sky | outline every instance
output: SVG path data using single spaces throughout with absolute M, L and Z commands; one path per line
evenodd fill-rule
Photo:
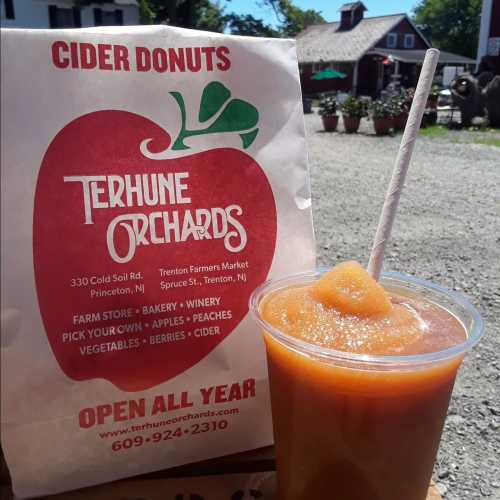
M 219 3 L 226 6 L 225 11 L 229 13 L 234 11 L 239 14 L 250 14 L 257 18 L 261 18 L 267 23 L 275 25 L 276 21 L 273 11 L 259 6 L 260 0 L 223 0 Z M 369 17 L 405 12 L 410 13 L 419 0 L 367 0 L 363 2 L 368 9 L 365 15 Z M 342 4 L 347 2 L 336 0 L 293 0 L 294 4 L 303 9 L 314 9 L 320 11 L 327 21 L 334 21 L 338 20 L 340 16 L 338 10 Z

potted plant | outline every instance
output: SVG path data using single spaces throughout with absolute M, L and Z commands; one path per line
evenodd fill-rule
M 361 118 L 367 116 L 367 111 L 365 102 L 361 99 L 353 96 L 349 96 L 342 104 L 341 108 L 342 112 L 342 116 L 346 133 L 356 133 L 359 128 Z
M 378 135 L 387 135 L 393 126 L 393 119 L 396 113 L 393 100 L 382 100 L 374 100 L 371 105 L 371 115 L 372 115 L 375 132 Z
M 392 98 L 392 102 L 394 111 L 393 124 L 395 130 L 404 130 L 408 118 L 409 110 L 411 106 L 411 101 L 408 97 L 408 93 L 404 91 L 399 95 L 397 95 Z
M 339 118 L 337 114 L 337 103 L 336 99 L 332 96 L 321 99 L 320 104 L 319 114 L 322 118 L 323 125 L 325 131 L 335 131 L 337 128 Z
M 408 111 L 410 110 L 413 100 L 415 92 L 415 88 L 409 88 L 405 90 L 404 90 L 402 94 L 403 98 L 403 107 Z

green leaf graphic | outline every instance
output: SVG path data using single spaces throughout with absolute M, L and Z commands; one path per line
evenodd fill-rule
M 231 92 L 222 84 L 218 82 L 210 82 L 205 88 L 202 95 L 199 112 L 199 121 L 202 123 L 210 119 L 220 110 L 223 105 L 231 96 Z
M 259 129 L 257 127 L 256 129 L 250 132 L 244 134 L 240 134 L 242 141 L 243 148 L 246 149 L 252 144 L 256 137 L 258 133 Z
M 233 99 L 228 104 L 213 124 L 207 129 L 205 133 L 235 132 L 252 128 L 258 123 L 258 111 L 254 106 L 244 101 L 237 99 Z
M 191 130 L 186 127 L 186 109 L 183 97 L 180 92 L 169 92 L 176 101 L 179 107 L 181 115 L 181 129 L 172 146 L 172 150 L 184 150 L 190 148 L 184 144 L 184 140 L 190 137 L 215 133 L 238 132 L 242 141 L 243 149 L 247 148 L 254 142 L 259 130 L 256 126 L 260 117 L 258 111 L 251 103 L 238 99 L 233 99 L 227 102 L 230 97 L 231 93 L 224 85 L 218 82 L 211 82 L 205 88 L 202 95 L 199 112 L 199 121 L 203 123 L 215 116 L 226 103 L 225 107 L 212 124 L 205 129 Z
M 184 145 L 183 140 L 185 136 L 186 124 L 186 112 L 185 107 L 184 100 L 182 96 L 179 92 L 170 92 L 176 101 L 180 109 L 181 115 L 181 131 L 178 136 L 172 147 L 173 150 L 179 150 L 188 149 L 188 147 Z

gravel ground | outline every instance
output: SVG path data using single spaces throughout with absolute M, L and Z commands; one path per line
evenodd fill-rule
M 486 336 L 467 357 L 457 380 L 434 473 L 438 487 L 445 500 L 500 499 L 500 325 L 497 319 L 500 311 L 500 148 L 487 145 L 471 144 L 469 132 L 454 131 L 444 137 L 421 137 L 417 143 L 407 181 L 408 187 L 403 194 L 385 263 L 385 270 L 400 271 L 433 281 L 468 295 L 481 312 L 486 324 Z M 375 137 L 370 122 L 362 123 L 360 134 L 324 133 L 319 116 L 314 114 L 305 116 L 312 182 L 314 216 L 320 265 L 330 265 L 338 260 L 354 259 L 366 263 L 386 188 L 401 137 Z

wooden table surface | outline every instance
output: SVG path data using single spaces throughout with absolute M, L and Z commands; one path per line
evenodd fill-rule
M 269 447 L 253 451 L 224 457 L 156 472 L 77 491 L 44 497 L 43 500 L 208 500 L 248 500 L 254 498 L 275 499 L 275 465 L 273 448 Z M 10 500 L 12 495 L 4 474 L 3 480 L 1 500 Z M 435 486 L 430 484 L 427 500 L 442 500 Z M 258 490 L 261 496 L 251 496 Z

